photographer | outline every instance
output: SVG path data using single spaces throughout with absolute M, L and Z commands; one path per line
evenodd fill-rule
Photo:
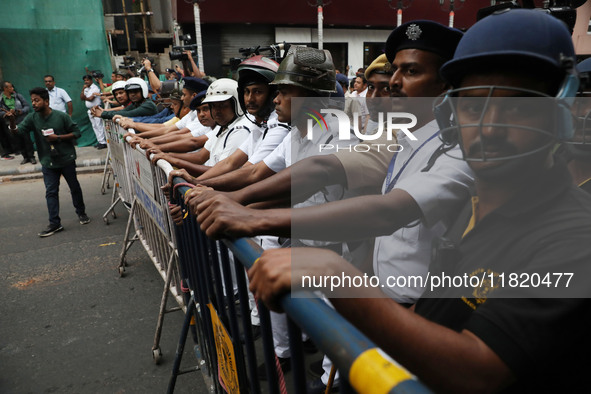
M 160 91 L 162 84 L 159 78 L 159 74 L 154 70 L 152 66 L 152 62 L 147 58 L 142 59 L 142 65 L 148 77 L 148 80 L 151 87 L 153 91 L 158 92 Z

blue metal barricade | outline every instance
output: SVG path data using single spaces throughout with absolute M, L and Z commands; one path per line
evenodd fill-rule
M 211 312 L 209 318 L 205 312 L 201 316 L 205 340 L 214 337 L 214 342 L 208 342 L 209 349 L 217 351 L 210 359 L 217 362 L 217 375 L 215 364 L 210 366 L 211 378 L 228 392 L 261 392 L 256 365 L 257 358 L 253 343 L 249 317 L 248 300 L 244 268 L 248 269 L 263 251 L 252 240 L 240 239 L 215 242 L 206 238 L 192 215 L 188 213 L 179 230 L 178 242 L 181 266 L 186 270 L 189 286 L 196 295 L 194 299 L 198 307 L 207 305 Z M 389 392 L 424 393 L 429 391 L 409 373 L 378 348 L 357 329 L 319 298 L 309 293 L 306 298 L 283 297 L 281 304 L 290 319 L 289 329 L 294 392 L 305 393 L 304 360 L 301 343 L 301 330 L 307 333 L 315 344 L 332 360 L 340 372 L 345 388 L 349 385 L 357 392 Z M 268 393 L 286 393 L 285 382 L 276 365 L 268 310 L 259 302 L 259 312 L 261 321 L 264 362 L 267 367 Z M 241 321 L 237 320 L 234 308 L 234 294 L 228 290 L 233 288 L 228 251 L 226 245 L 235 257 L 235 272 L 238 289 Z M 173 370 L 170 387 L 174 388 L 176 374 Z M 182 185 L 178 190 L 181 196 L 189 189 Z M 178 198 L 177 203 L 186 211 L 182 198 Z M 246 344 L 240 343 L 240 337 L 245 338 Z M 226 294 L 222 285 L 222 280 L 225 284 Z M 183 181 L 175 178 L 175 183 Z
M 179 374 L 199 369 L 210 392 L 287 393 L 287 385 L 274 350 L 269 312 L 262 303 L 258 303 L 258 311 L 261 322 L 262 347 L 255 341 L 251 324 L 246 272 L 263 251 L 253 240 L 245 239 L 215 241 L 207 238 L 185 205 L 182 196 L 189 189 L 180 178 L 175 178 L 175 200 L 187 216 L 180 227 L 173 224 L 168 205 L 160 187 L 165 184 L 172 167 L 161 159 L 155 167 L 146 157 L 144 151 L 121 141 L 121 151 L 113 154 L 114 174 L 127 174 L 127 189 L 131 208 L 120 260 L 120 273 L 124 273 L 126 252 L 134 241 L 139 239 L 165 282 L 154 343 L 152 350 L 156 362 L 160 356 L 159 342 L 168 294 L 172 294 L 186 313 L 177 348 L 168 391 L 173 392 Z M 306 332 L 319 349 L 331 359 L 340 372 L 342 393 L 353 390 L 361 393 L 388 392 L 424 393 L 428 390 L 334 310 L 321 300 L 309 294 L 309 298 L 292 298 L 286 295 L 280 302 L 290 319 L 288 325 L 293 373 L 291 379 L 294 393 L 306 392 L 304 360 L 302 349 L 301 332 Z M 181 371 L 182 354 L 189 333 L 194 337 L 197 368 Z M 266 369 L 267 385 L 262 388 L 256 359 L 263 360 Z M 186 282 L 189 291 L 183 298 L 182 281 Z M 132 223 L 136 233 L 130 237 Z M 114 129 L 121 134 L 119 127 L 115 125 Z

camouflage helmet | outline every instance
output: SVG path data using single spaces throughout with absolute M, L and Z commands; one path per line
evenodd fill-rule
M 313 48 L 298 46 L 292 46 L 284 59 L 280 65 L 275 78 L 271 84 L 274 85 L 291 85 L 300 87 L 304 89 L 326 94 L 335 92 L 336 74 L 331 54 L 328 50 L 322 50 Z

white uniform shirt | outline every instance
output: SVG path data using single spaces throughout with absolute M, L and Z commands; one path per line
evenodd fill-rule
M 67 113 L 67 103 L 72 101 L 70 97 L 65 90 L 54 86 L 53 90 L 48 90 L 50 101 L 50 108 L 66 113 Z
M 210 157 L 208 161 L 204 163 L 207 166 L 214 166 L 215 164 L 231 155 L 248 137 L 250 133 L 250 126 L 253 124 L 243 116 L 237 118 L 237 119 L 220 132 L 218 128 L 208 134 L 208 140 L 203 148 L 210 152 Z
M 197 112 L 196 110 L 192 110 L 184 116 L 176 123 L 175 124 L 178 128 L 180 130 L 184 128 L 188 128 L 188 124 L 195 121 L 196 119 L 198 122 L 197 116 Z
M 265 127 L 264 128 L 256 127 L 251 131 L 251 134 L 247 140 L 238 148 L 248 156 L 248 162 L 255 164 L 259 162 L 269 155 L 283 140 L 290 130 L 290 128 L 287 124 L 279 122 L 274 111 L 269 118 Z
M 187 122 L 190 124 L 186 127 L 188 127 L 190 131 L 190 133 L 193 137 L 197 137 L 208 134 L 212 129 L 210 127 L 204 126 L 199 122 L 195 123 L 196 122 Z
M 409 284 L 405 287 L 387 287 L 387 276 L 405 276 L 408 283 L 408 276 L 426 276 L 431 256 L 431 243 L 434 238 L 443 235 L 453 222 L 462 207 L 470 197 L 470 188 L 473 183 L 473 174 L 466 162 L 443 155 L 439 156 L 432 168 L 426 172 L 421 172 L 432 155 L 441 144 L 440 138 L 434 137 L 428 142 L 408 161 L 412 154 L 426 141 L 439 131 L 435 120 L 412 133 L 418 140 L 413 142 L 402 132 L 398 133 L 398 143 L 404 147 L 397 155 L 391 178 L 395 178 L 406 162 L 408 163 L 400 175 L 394 187 L 405 191 L 411 195 L 421 209 L 422 219 L 402 228 L 390 235 L 376 238 L 374 253 L 374 274 L 379 277 L 384 292 L 399 302 L 415 302 L 423 293 L 424 288 L 414 287 Z M 387 178 L 382 189 L 383 193 L 387 188 Z M 452 151 L 452 155 L 457 157 L 460 153 Z
M 94 96 L 95 93 L 100 93 L 100 89 L 94 84 L 92 84 L 88 87 L 84 88 L 84 93 L 85 97 L 90 98 L 91 96 L 95 97 L 90 101 L 85 101 L 85 103 L 86 107 L 90 109 L 91 108 L 95 106 L 101 105 L 101 101 L 100 96 Z

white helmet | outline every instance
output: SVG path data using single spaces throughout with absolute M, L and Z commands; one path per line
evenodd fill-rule
M 241 108 L 239 104 L 238 95 L 238 83 L 234 80 L 226 78 L 222 78 L 215 81 L 208 87 L 205 99 L 203 100 L 202 104 L 216 102 L 221 102 L 233 98 L 234 110 L 238 116 L 242 116 L 244 113 Z
M 116 81 L 111 85 L 112 87 L 111 91 L 114 92 L 115 90 L 124 89 L 125 89 L 126 85 L 126 81 Z
M 126 91 L 140 89 L 142 90 L 142 94 L 144 98 L 148 98 L 148 87 L 146 83 L 142 78 L 135 77 L 128 79 L 126 82 L 125 89 Z

